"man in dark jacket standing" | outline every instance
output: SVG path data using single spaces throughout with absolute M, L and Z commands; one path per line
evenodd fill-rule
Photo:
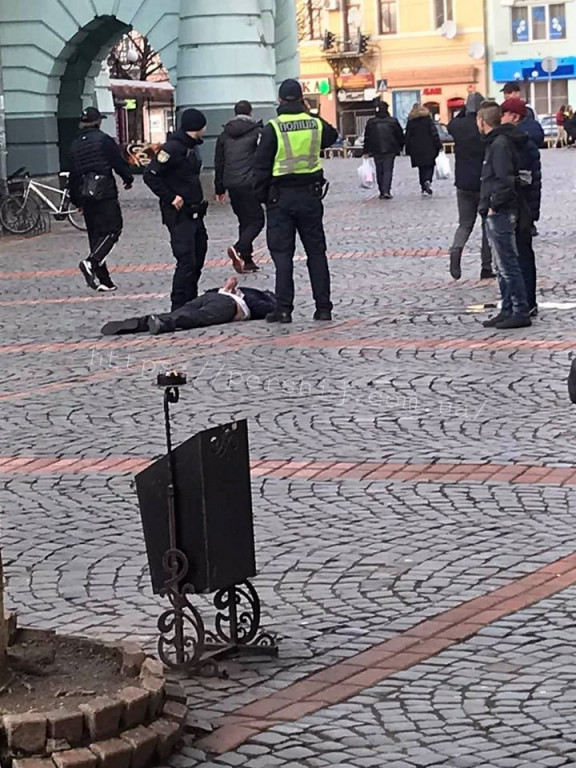
M 447 127 L 455 145 L 455 185 L 457 189 L 457 198 L 459 223 L 450 252 L 450 274 L 456 281 L 461 278 L 461 262 L 463 251 L 472 233 L 477 217 L 480 198 L 480 183 L 485 152 L 485 145 L 476 123 L 476 117 L 484 98 L 480 93 L 471 93 L 468 98 L 466 108 L 451 120 Z M 492 267 L 492 257 L 483 219 L 482 227 L 481 270 L 479 279 L 490 279 L 495 277 Z
M 264 228 L 265 218 L 262 206 L 257 200 L 252 185 L 252 176 L 254 159 L 262 131 L 262 123 L 255 120 L 252 116 L 252 105 L 247 101 L 239 101 L 235 107 L 235 117 L 227 123 L 217 141 L 215 153 L 215 192 L 219 202 L 223 203 L 228 190 L 231 205 L 239 223 L 239 238 L 235 245 L 228 248 L 228 254 L 232 261 L 236 271 L 240 273 L 254 272 L 259 269 L 253 260 L 253 243 Z
M 516 228 L 520 209 L 519 188 L 520 161 L 508 125 L 501 126 L 502 112 L 497 103 L 481 107 L 477 115 L 478 130 L 485 136 L 486 152 L 481 182 L 479 212 L 486 220 L 487 233 L 498 270 L 498 278 L 502 301 L 501 313 L 483 323 L 485 327 L 501 329 L 523 328 L 531 325 L 525 286 L 520 267 L 516 239 Z
M 72 144 L 69 153 L 70 176 L 69 180 L 71 201 L 83 212 L 89 237 L 90 252 L 89 257 L 78 264 L 89 287 L 100 292 L 116 291 L 116 286 L 111 279 L 106 263 L 106 258 L 120 238 L 123 226 L 122 214 L 118 200 L 118 191 L 113 171 L 123 179 L 125 189 L 130 189 L 134 180 L 128 164 L 123 158 L 119 147 L 112 137 L 102 131 L 101 126 L 104 117 L 95 107 L 87 107 L 82 113 L 80 121 L 80 135 Z
M 520 99 L 508 99 L 501 105 L 502 113 L 502 124 L 510 127 L 510 135 L 514 141 L 519 156 L 521 181 L 519 186 L 520 204 L 520 213 L 516 233 L 516 240 L 521 268 L 526 289 L 530 316 L 535 317 L 538 313 L 536 294 L 537 275 L 535 255 L 533 247 L 533 232 L 534 222 L 539 220 L 540 214 L 542 183 L 542 174 L 540 152 L 537 146 L 522 129 L 526 114 L 526 104 Z
M 202 164 L 198 151 L 206 126 L 206 119 L 203 113 L 195 109 L 188 109 L 183 112 L 179 129 L 171 135 L 152 161 L 144 175 L 144 182 L 159 199 L 163 222 L 169 230 L 172 250 L 176 263 L 171 295 L 172 311 L 177 309 L 198 296 L 198 286 L 208 247 L 208 235 L 203 221 L 209 205 L 204 199 L 200 176 Z
M 385 102 L 380 102 L 377 107 L 376 116 L 369 119 L 366 125 L 364 139 L 364 157 L 372 156 L 375 160 L 377 179 L 381 199 L 392 199 L 391 189 L 396 156 L 400 155 L 404 146 L 404 133 L 398 120 L 389 114 L 389 105 Z
M 326 253 L 327 249 L 323 223 L 323 199 L 325 182 L 320 150 L 330 147 L 338 138 L 337 130 L 320 118 L 311 116 L 304 105 L 302 87 L 297 80 L 289 79 L 280 84 L 278 117 L 268 123 L 264 129 L 254 164 L 254 183 L 257 199 L 267 205 L 267 242 L 276 270 L 276 285 L 277 309 L 266 317 L 268 322 L 291 323 L 294 303 L 293 261 L 298 232 L 307 256 L 307 263 L 316 309 L 313 320 L 330 321 L 332 317 L 330 276 Z

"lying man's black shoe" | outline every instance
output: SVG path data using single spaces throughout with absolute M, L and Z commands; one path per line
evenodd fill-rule
M 277 310 L 266 315 L 266 321 L 269 323 L 278 323 L 285 324 L 292 323 L 292 318 L 291 313 L 284 311 Z
M 576 404 L 576 358 L 574 358 L 571 363 L 570 371 L 567 382 L 568 382 L 568 390 L 570 401 L 574 404 Z
M 130 318 L 119 321 L 110 321 L 103 326 L 101 330 L 102 335 L 113 335 L 132 334 L 143 330 L 140 326 L 141 322 L 141 318 Z

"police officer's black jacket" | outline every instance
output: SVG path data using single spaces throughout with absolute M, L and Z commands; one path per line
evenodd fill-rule
M 215 152 L 215 194 L 222 195 L 229 189 L 235 189 L 252 188 L 252 173 L 255 155 L 259 142 L 262 129 L 262 123 L 255 120 L 250 116 L 240 115 L 229 121 L 225 126 L 217 141 Z
M 118 195 L 117 186 L 112 171 L 116 172 L 128 186 L 135 181 L 128 164 L 122 155 L 119 147 L 113 138 L 96 127 L 84 128 L 72 144 L 69 151 L 70 180 L 69 178 L 70 197 L 73 204 L 80 207 L 85 203 L 81 195 L 81 188 L 84 175 L 93 172 L 107 177 L 105 183 L 101 185 L 101 193 L 98 199 L 116 199 Z
M 272 125 L 268 124 L 264 129 L 254 162 L 253 183 L 258 201 L 265 203 L 268 199 L 268 191 L 273 179 L 273 167 L 278 148 L 277 135 Z M 312 174 L 290 174 L 274 179 L 274 184 L 281 186 L 307 186 L 317 181 L 324 182 L 323 171 Z M 338 131 L 328 123 L 320 118 L 323 126 L 321 148 L 325 149 L 333 145 L 338 138 Z M 281 104 L 277 109 L 278 115 L 293 114 L 299 114 L 307 111 L 302 102 L 290 102 Z
M 169 207 L 176 196 L 182 197 L 185 207 L 200 205 L 204 199 L 200 176 L 202 165 L 197 149 L 203 140 L 191 138 L 185 131 L 177 130 L 169 138 L 158 153 L 152 160 L 144 176 L 144 182 L 160 200 L 161 206 Z

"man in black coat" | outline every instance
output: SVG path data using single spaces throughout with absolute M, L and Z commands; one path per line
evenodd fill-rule
M 527 294 L 530 316 L 535 317 L 538 313 L 536 294 L 537 286 L 537 274 L 535 256 L 533 245 L 533 225 L 540 217 L 542 182 L 541 158 L 539 149 L 522 127 L 526 117 L 526 104 L 520 99 L 508 99 L 501 105 L 502 113 L 502 125 L 515 126 L 515 130 L 510 134 L 514 140 L 519 157 L 521 181 L 519 185 L 520 203 L 520 213 L 516 231 L 516 240 L 520 263 Z
M 101 130 L 103 116 L 95 107 L 87 107 L 82 113 L 80 121 L 80 134 L 71 146 L 69 153 L 70 176 L 69 187 L 71 201 L 84 215 L 89 239 L 90 253 L 87 259 L 80 261 L 79 267 L 89 287 L 100 292 L 116 291 L 116 286 L 111 279 L 105 260 L 120 238 L 123 226 L 122 214 L 118 200 L 118 190 L 112 171 L 118 174 L 124 183 L 125 189 L 130 189 L 134 180 L 128 164 L 122 156 L 119 146 L 112 137 Z
M 163 222 L 169 230 L 172 250 L 176 263 L 171 298 L 173 311 L 198 296 L 198 284 L 204 264 L 208 246 L 208 237 L 204 222 L 208 204 L 204 199 L 200 176 L 202 164 L 198 151 L 206 128 L 206 119 L 203 113 L 195 109 L 187 109 L 182 114 L 180 128 L 172 134 L 153 159 L 144 175 L 144 182 L 159 199 Z
M 459 223 L 450 252 L 450 274 L 456 280 L 461 278 L 461 262 L 463 251 L 472 233 L 477 218 L 480 195 L 480 183 L 485 152 L 485 145 L 476 123 L 476 116 L 484 99 L 480 93 L 471 93 L 468 98 L 465 109 L 453 118 L 447 126 L 449 133 L 453 137 L 455 146 L 455 185 L 457 189 L 457 198 Z M 492 267 L 492 257 L 483 221 L 482 229 L 481 270 L 479 279 L 489 279 L 495 277 Z
M 227 190 L 231 204 L 239 223 L 239 237 L 235 245 L 227 249 L 237 273 L 257 272 L 258 268 L 253 259 L 253 243 L 264 228 L 265 218 L 262 206 L 257 200 L 252 185 L 252 176 L 254 159 L 262 131 L 262 123 L 252 118 L 252 105 L 247 101 L 239 101 L 235 107 L 235 117 L 226 124 L 216 143 L 215 156 L 215 192 L 218 200 L 223 204 Z
M 245 287 L 239 287 L 237 278 L 233 277 L 227 280 L 222 288 L 211 289 L 202 295 L 190 301 L 178 309 L 166 314 L 149 315 L 118 321 L 111 321 L 105 324 L 100 332 L 104 335 L 119 335 L 149 332 L 154 335 L 182 330 L 187 330 L 239 321 L 264 319 L 268 313 L 276 309 L 276 297 L 269 291 Z
M 391 189 L 396 156 L 400 155 L 404 146 L 404 132 L 398 120 L 389 114 L 389 105 L 385 102 L 380 102 L 377 107 L 376 115 L 368 120 L 365 130 L 363 157 L 372 156 L 375 160 L 377 179 L 381 199 L 392 199 Z

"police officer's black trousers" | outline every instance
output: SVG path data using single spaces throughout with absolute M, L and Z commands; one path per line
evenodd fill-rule
M 279 312 L 293 312 L 294 297 L 293 262 L 296 243 L 296 233 L 298 233 L 307 256 L 307 265 L 317 310 L 332 310 L 330 277 L 326 253 L 327 248 L 323 224 L 323 205 L 321 199 L 314 194 L 311 187 L 302 186 L 298 187 L 279 187 L 277 201 L 267 205 L 267 241 L 269 250 L 276 268 L 276 295 Z
M 251 261 L 253 253 L 253 243 L 262 231 L 265 225 L 265 215 L 262 207 L 258 202 L 252 188 L 231 188 L 229 192 L 230 201 L 234 212 L 239 222 L 239 238 L 234 246 L 244 261 Z
M 208 237 L 202 217 L 193 218 L 192 214 L 185 210 L 177 211 L 173 208 L 164 208 L 163 213 L 163 219 L 170 232 L 171 244 L 173 255 L 177 263 L 174 275 L 171 296 L 171 305 L 172 311 L 178 309 L 198 296 L 198 285 L 205 261 L 208 245 Z
M 105 261 L 122 234 L 123 222 L 120 206 L 117 199 L 112 199 L 88 203 L 83 208 L 84 215 L 90 246 L 90 254 L 88 258 L 99 281 L 104 284 L 110 284 L 110 276 Z

